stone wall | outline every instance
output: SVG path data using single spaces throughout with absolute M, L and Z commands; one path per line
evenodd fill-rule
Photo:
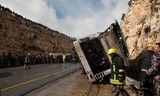
M 124 13 L 121 19 L 121 23 L 120 25 L 125 36 L 128 47 L 129 48 L 130 58 L 134 58 L 142 52 L 142 50 L 153 50 L 155 42 L 158 36 L 160 37 L 160 0 L 130 0 L 129 4 L 128 2 L 129 8 L 125 14 Z

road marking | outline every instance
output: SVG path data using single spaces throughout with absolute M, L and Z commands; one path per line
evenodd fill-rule
M 59 71 L 61 72 L 57 72 L 53 74 L 50 74 L 37 78 L 24 82 L 17 84 L 11 86 L 6 88 L 1 89 L 1 92 L 3 92 L 10 89 L 20 86 L 26 84 L 39 80 L 50 76 L 55 75 L 64 71 Z M 74 69 L 72 68 L 67 68 L 70 69 Z

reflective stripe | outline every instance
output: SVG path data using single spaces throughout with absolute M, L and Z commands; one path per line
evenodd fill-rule
M 123 77 L 123 75 L 119 75 L 117 76 Z
M 118 69 L 120 68 L 116 69 L 116 66 L 113 62 L 112 69 L 112 74 L 111 72 L 112 76 L 110 80 L 110 83 L 113 84 L 121 85 L 125 84 L 125 80 L 124 79 L 121 83 L 119 80 L 119 76 L 120 78 L 124 76 L 123 73 L 124 73 L 124 69 Z
M 119 80 L 111 79 L 110 80 L 111 85 L 112 84 L 116 84 L 121 85 L 125 84 L 125 79 L 123 82 L 119 82 Z
M 113 71 L 115 72 L 116 71 L 115 66 L 114 64 L 113 66 Z
M 30 57 L 28 56 L 25 57 L 25 62 L 30 62 Z
M 116 80 L 116 74 L 114 74 L 114 78 L 112 79 Z
M 119 69 L 119 72 L 124 72 L 124 70 L 123 69 Z

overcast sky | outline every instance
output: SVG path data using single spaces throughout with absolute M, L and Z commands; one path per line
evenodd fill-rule
M 114 19 L 117 19 L 119 23 L 121 18 L 122 14 L 126 12 L 128 8 L 128 1 L 130 0 L 0 0 L 0 4 L 3 6 L 7 7 L 13 11 L 23 16 L 24 17 L 36 22 L 40 23 L 54 30 L 56 30 L 69 36 L 74 37 L 81 37 L 89 35 L 98 32 L 103 32 L 110 24 L 114 22 Z

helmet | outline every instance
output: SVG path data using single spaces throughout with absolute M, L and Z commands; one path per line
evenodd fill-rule
M 110 48 L 108 51 L 108 55 L 112 54 L 113 53 L 117 53 L 116 49 Z
M 29 51 L 27 54 L 28 55 L 30 55 Z

